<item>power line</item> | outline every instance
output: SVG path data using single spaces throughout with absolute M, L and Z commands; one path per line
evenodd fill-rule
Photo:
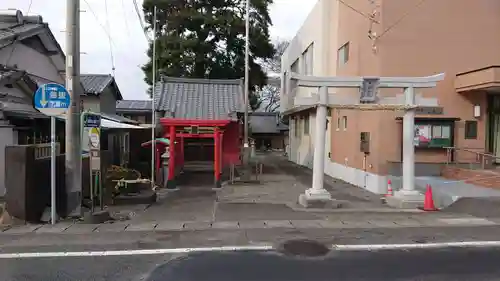
M 92 14 L 96 21 L 106 34 L 111 42 L 115 47 L 117 47 L 115 43 L 114 43 L 110 34 L 104 25 L 100 22 L 98 17 L 97 16 L 97 15 L 87 0 L 84 0 Z
M 108 31 L 108 38 L 110 53 L 110 57 L 111 61 L 112 69 L 113 76 L 115 76 L 115 67 L 114 60 L 113 49 L 111 41 L 111 37 L 110 32 L 111 34 L 109 19 L 108 9 L 108 5 L 107 0 L 105 0 L 105 7 L 106 19 L 106 23 Z
M 421 0 L 420 2 L 416 4 L 413 8 L 409 10 L 400 18 L 393 24 L 386 29 L 378 36 L 377 35 L 377 39 L 380 39 L 381 37 L 392 29 L 405 19 L 408 16 L 413 12 L 419 8 L 422 4 L 428 0 Z
M 130 38 L 130 30 L 128 24 L 126 12 L 124 1 L 125 0 L 121 0 L 123 16 L 124 20 L 127 33 L 127 37 Z
M 353 11 L 366 18 L 372 22 L 379 23 L 378 21 L 374 21 L 373 18 L 361 11 L 348 4 L 342 0 L 336 0 L 338 1 L 342 4 L 347 7 Z
M 135 10 L 137 16 L 142 29 L 145 36 L 148 42 L 149 41 L 151 40 L 148 35 L 146 31 L 146 28 L 142 20 L 142 19 L 139 8 L 138 4 L 136 0 L 133 0 L 133 2 Z
M 115 66 L 114 61 L 113 46 L 117 47 L 116 46 L 113 40 L 109 30 L 100 22 L 98 17 L 97 16 L 97 15 L 90 4 L 87 0 L 84 0 L 95 19 L 96 21 L 106 34 L 108 38 L 109 47 L 110 51 L 110 56 L 112 69 L 113 77 L 115 74 Z M 107 5 L 107 1 L 105 1 L 106 21 L 108 28 L 109 26 L 109 21 Z
M 33 3 L 33 0 L 30 0 L 29 6 L 28 7 L 27 14 L 29 14 Z

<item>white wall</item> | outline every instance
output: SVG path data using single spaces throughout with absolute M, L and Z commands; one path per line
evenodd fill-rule
M 329 75 L 331 67 L 331 62 L 326 58 L 330 57 L 330 42 L 336 29 L 332 29 L 329 23 L 332 19 L 331 17 L 334 12 L 334 6 L 331 0 L 319 0 L 296 35 L 291 41 L 289 46 L 282 56 L 282 61 L 283 71 L 290 73 L 292 64 L 298 59 L 299 61 L 299 73 L 305 74 L 303 67 L 303 54 L 312 43 L 313 45 L 313 67 L 312 75 L 319 76 L 324 76 Z M 290 160 L 298 164 L 312 168 L 314 149 L 315 123 L 314 109 L 309 115 L 309 124 L 310 130 L 309 135 L 303 135 L 303 127 L 300 128 L 300 137 L 295 137 L 295 121 L 291 119 L 290 144 L 290 149 L 291 153 L 289 153 Z M 298 88 L 295 93 L 287 92 L 291 89 L 281 90 L 282 102 L 281 110 L 291 109 L 286 105 L 291 106 L 290 99 L 298 96 L 303 97 L 318 93 L 317 89 L 307 88 Z M 329 130 L 327 130 L 326 158 L 330 150 Z
M 304 136 L 304 119 L 301 119 L 297 116 L 295 116 L 296 119 L 290 119 L 290 131 L 289 135 L 290 141 L 290 147 L 289 160 L 293 162 L 307 167 L 312 168 L 313 162 L 313 143 L 315 131 L 314 125 L 315 123 L 315 114 L 309 114 L 309 134 Z M 299 132 L 300 136 L 297 138 L 295 133 L 297 129 L 295 126 L 295 120 L 299 120 Z
M 5 147 L 11 145 L 17 144 L 17 132 L 14 131 L 12 126 L 3 124 L 0 124 L 0 181 L 0 196 L 4 196 L 6 192 L 5 179 Z M 6 121 L 0 121 L 1 123 Z
M 17 65 L 18 69 L 24 70 L 31 74 L 62 84 L 64 84 L 64 79 L 50 59 L 45 55 L 21 43 L 17 43 L 0 49 L 0 63 L 4 64 L 9 61 L 8 65 L 10 66 Z
M 335 76 L 337 71 L 338 21 L 339 1 L 327 0 L 319 0 L 281 58 L 284 71 L 290 72 L 291 66 L 299 57 L 299 69 L 302 64 L 300 60 L 303 52 L 314 42 L 313 76 Z M 339 178 L 356 186 L 364 188 L 375 193 L 384 193 L 386 186 L 386 177 L 368 173 L 362 170 L 351 168 L 341 163 L 332 162 L 328 156 L 331 151 L 332 131 L 336 129 L 336 121 L 329 116 L 329 121 L 326 134 L 325 153 L 325 173 L 335 178 Z M 289 160 L 298 164 L 312 168 L 312 160 L 314 148 L 315 122 L 315 115 L 310 114 L 310 136 L 295 137 L 295 125 L 294 120 L 290 119 L 290 147 Z M 306 89 L 302 88 L 293 93 L 286 86 L 286 81 L 283 81 L 281 95 L 281 111 L 293 108 L 293 96 L 307 96 L 317 92 L 317 89 Z M 335 89 L 329 89 L 329 93 L 335 93 Z

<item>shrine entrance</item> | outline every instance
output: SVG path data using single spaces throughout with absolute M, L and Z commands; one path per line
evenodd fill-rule
M 211 161 L 214 177 L 214 188 L 221 188 L 221 172 L 224 165 L 224 135 L 226 128 L 231 122 L 231 120 L 194 120 L 184 119 L 162 118 L 160 123 L 164 129 L 163 137 L 169 139 L 170 145 L 168 148 L 168 177 L 166 183 L 166 187 L 174 190 L 177 186 L 176 178 L 183 168 L 187 161 L 198 161 L 202 162 Z

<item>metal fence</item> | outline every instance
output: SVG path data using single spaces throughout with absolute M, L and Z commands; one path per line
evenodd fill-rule
M 35 147 L 35 159 L 39 159 L 50 158 L 51 156 L 51 143 L 43 143 L 39 144 L 36 144 Z M 57 142 L 56 145 L 56 155 L 60 155 L 60 143 Z

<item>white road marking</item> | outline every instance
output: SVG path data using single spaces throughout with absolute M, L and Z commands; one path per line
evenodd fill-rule
M 401 244 L 377 244 L 355 245 L 333 245 L 332 249 L 336 250 L 347 251 L 361 251 L 384 250 L 398 250 L 421 249 L 427 249 L 450 248 L 455 248 L 478 247 L 500 247 L 500 241 L 465 241 L 463 242 L 451 242 L 429 243 L 423 243 Z
M 452 225 L 493 225 L 496 224 L 492 221 L 488 220 L 484 218 L 469 218 L 465 217 L 467 218 L 439 218 L 438 220 L 447 224 Z
M 239 246 L 204 247 L 192 248 L 168 248 L 137 250 L 121 250 L 99 251 L 86 251 L 64 252 L 29 252 L 7 253 L 0 253 L 0 259 L 14 259 L 37 258 L 77 257 L 93 257 L 116 256 L 150 255 L 167 254 L 177 254 L 203 252 L 225 252 L 248 251 L 265 251 L 276 250 L 275 247 L 269 244 L 261 245 Z M 496 247 L 500 247 L 500 241 L 466 241 L 464 242 L 421 243 L 407 244 L 372 244 L 350 245 L 335 244 L 331 246 L 331 250 L 344 251 L 365 251 L 388 250 L 434 249 L 445 248 L 465 248 Z
M 99 251 L 88 251 L 66 252 L 38 252 L 0 253 L 0 259 L 10 259 L 33 258 L 43 258 L 66 257 L 82 257 L 105 256 L 120 256 L 143 255 L 172 254 L 192 253 L 199 252 L 223 252 L 246 251 L 264 251 L 273 250 L 273 246 L 269 245 L 259 245 L 257 246 L 232 246 L 210 247 L 188 248 L 166 248 L 156 249 L 134 250 L 121 250 Z

